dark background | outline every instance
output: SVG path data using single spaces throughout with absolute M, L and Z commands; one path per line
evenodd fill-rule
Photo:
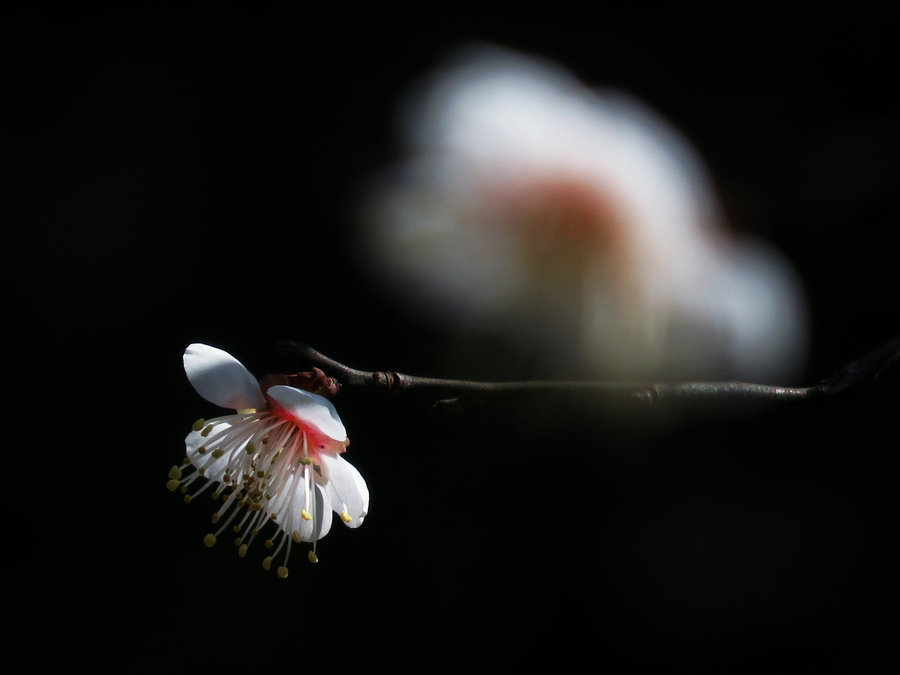
M 624 87 L 654 106 L 692 138 L 711 167 L 734 227 L 774 242 L 795 263 L 809 294 L 813 326 L 806 380 L 809 384 L 900 332 L 895 260 L 900 158 L 896 23 L 863 3 L 666 7 L 634 2 L 491 6 L 471 1 L 327 7 L 227 3 L 108 8 L 87 4 L 17 10 L 0 23 L 0 136 L 6 167 L 2 252 L 7 337 L 8 518 L 4 531 L 8 592 L 23 591 L 8 613 L 22 634 L 42 645 L 30 656 L 84 672 L 225 672 L 314 668 L 340 672 L 362 658 L 369 667 L 420 665 L 585 667 L 835 665 L 858 670 L 895 657 L 897 585 L 898 375 L 889 374 L 863 394 L 821 409 L 612 419 L 585 414 L 542 418 L 504 414 L 440 417 L 394 401 L 346 397 L 337 401 L 353 442 L 349 456 L 371 486 L 371 515 L 358 531 L 336 526 L 319 548 L 319 566 L 295 554 L 286 582 L 261 569 L 259 549 L 240 560 L 226 543 L 208 551 L 201 543 L 212 507 L 204 498 L 188 506 L 163 487 L 192 421 L 215 412 L 189 388 L 181 368 L 181 352 L 193 340 L 223 346 L 258 374 L 286 367 L 272 348 L 280 338 L 300 339 L 356 367 L 453 376 L 442 355 L 444 335 L 383 293 L 360 264 L 352 206 L 363 180 L 397 156 L 391 127 L 397 96 L 461 40 L 482 40 L 553 58 L 592 84 Z

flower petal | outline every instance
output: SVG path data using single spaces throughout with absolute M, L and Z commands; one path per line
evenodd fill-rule
M 284 385 L 276 385 L 268 389 L 266 393 L 294 417 L 300 421 L 311 426 L 332 439 L 343 442 L 347 437 L 346 430 L 332 403 L 323 397 L 307 391 Z
M 350 521 L 345 521 L 349 527 L 354 528 L 361 525 L 367 513 L 369 502 L 369 492 L 365 481 L 357 469 L 339 455 L 333 455 L 326 453 L 319 453 L 319 460 L 323 468 L 323 474 L 327 481 L 325 488 L 331 500 L 331 505 L 334 511 L 338 513 L 346 512 L 350 516 Z
M 284 484 L 272 499 L 265 504 L 265 510 L 270 514 L 276 516 L 275 522 L 288 533 L 298 530 L 302 531 L 302 525 L 301 510 L 305 507 L 306 495 L 306 481 L 300 478 L 298 474 L 290 474 Z
M 183 355 L 184 369 L 191 384 L 202 397 L 216 405 L 237 410 L 250 408 L 261 409 L 267 406 L 255 377 L 237 360 L 225 351 L 203 344 L 195 343 L 188 346 Z
M 323 486 L 316 484 L 313 496 L 314 503 L 307 505 L 307 479 L 302 473 L 295 473 L 288 477 L 285 485 L 265 507 L 267 512 L 276 515 L 276 522 L 280 528 L 290 535 L 297 531 L 302 541 L 310 542 L 322 538 L 329 532 L 332 522 L 332 514 L 329 500 Z M 306 509 L 311 517 L 308 521 L 302 514 Z
M 332 506 L 329 501 L 328 495 L 323 487 L 315 482 L 315 515 L 313 529 L 309 540 L 314 541 L 322 538 L 329 532 L 332 524 Z

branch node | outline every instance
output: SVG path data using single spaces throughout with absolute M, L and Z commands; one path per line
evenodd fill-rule
M 396 392 L 400 390 L 403 386 L 403 381 L 400 374 L 392 371 L 377 371 L 372 373 L 371 378 L 374 385 L 377 389 L 383 389 Z

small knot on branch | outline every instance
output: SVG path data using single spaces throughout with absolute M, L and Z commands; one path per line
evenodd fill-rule
M 385 389 L 389 391 L 399 391 L 403 385 L 402 377 L 399 373 L 391 371 L 377 371 L 372 373 L 372 381 L 376 388 L 381 389 Z

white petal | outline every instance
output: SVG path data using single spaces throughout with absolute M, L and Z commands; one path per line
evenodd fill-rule
M 318 540 L 325 536 L 330 530 L 332 523 L 332 506 L 326 493 L 322 486 L 317 483 L 315 485 L 315 509 L 314 528 L 310 540 Z
M 276 385 L 268 389 L 266 393 L 295 417 L 299 420 L 314 427 L 331 438 L 338 441 L 344 441 L 347 437 L 346 431 L 332 403 L 323 397 L 307 391 L 284 385 Z
M 188 346 L 183 355 L 184 369 L 191 384 L 202 397 L 217 405 L 235 410 L 252 408 L 261 409 L 267 406 L 255 377 L 237 360 L 225 351 L 203 344 L 195 343 Z
M 319 457 L 323 470 L 323 476 L 327 481 L 325 488 L 331 500 L 334 511 L 340 513 L 345 509 L 352 519 L 346 524 L 352 529 L 361 525 L 368 511 L 369 499 L 369 492 L 364 479 L 356 468 L 340 456 L 321 453 Z
M 277 516 L 276 523 L 289 534 L 295 530 L 302 530 L 301 510 L 305 507 L 306 495 L 306 480 L 295 480 L 296 474 L 288 476 L 284 485 L 265 506 L 266 511 Z
M 332 522 L 332 515 L 329 501 L 322 486 L 316 484 L 313 496 L 315 503 L 307 505 L 307 481 L 298 474 L 293 474 L 288 478 L 285 486 L 265 507 L 267 512 L 277 515 L 277 525 L 290 535 L 295 531 L 299 532 L 301 540 L 310 542 L 322 538 L 329 532 Z M 306 520 L 301 514 L 305 508 L 313 518 Z

